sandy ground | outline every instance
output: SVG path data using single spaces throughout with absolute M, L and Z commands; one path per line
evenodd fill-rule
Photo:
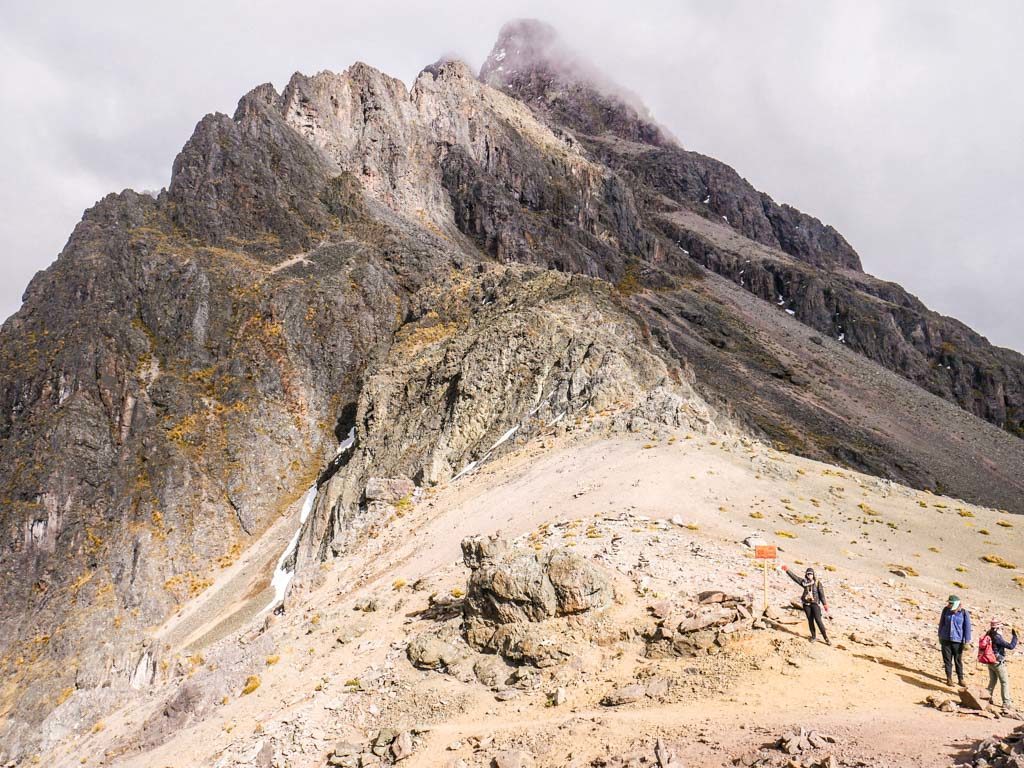
M 679 435 L 546 438 L 522 446 L 453 484 L 430 490 L 409 514 L 394 519 L 350 554 L 325 565 L 318 588 L 290 597 L 288 614 L 269 627 L 278 661 L 259 669 L 260 689 L 225 701 L 214 713 L 147 753 L 124 750 L 124 738 L 167 698 L 171 682 L 152 690 L 145 706 L 134 705 L 106 719 L 102 729 L 70 741 L 48 758 L 54 765 L 234 766 L 259 764 L 257 754 L 272 741 L 279 766 L 321 766 L 337 738 L 365 742 L 381 726 L 422 730 L 407 766 L 487 765 L 500 748 L 529 748 L 540 765 L 590 765 L 594 758 L 637 750 L 652 755 L 654 738 L 666 738 L 688 765 L 726 765 L 800 724 L 830 733 L 842 765 L 945 766 L 983 737 L 1009 731 L 1017 722 L 938 712 L 924 705 L 925 695 L 945 690 L 934 625 L 947 593 L 958 592 L 979 626 L 994 614 L 1017 621 L 1021 570 L 982 561 L 996 554 L 1009 566 L 1024 561 L 1020 519 L 784 454 L 750 442 Z M 636 618 L 651 599 L 710 588 L 761 595 L 762 576 L 741 540 L 755 533 L 780 546 L 782 563 L 816 566 L 830 596 L 834 647 L 807 644 L 802 616 L 713 657 L 649 660 L 635 641 L 612 642 L 564 673 L 568 703 L 547 707 L 547 695 L 563 673 L 555 670 L 541 686 L 505 702 L 479 683 L 412 668 L 403 652 L 409 639 L 439 622 L 423 614 L 431 593 L 443 594 L 466 584 L 459 547 L 462 536 L 499 531 L 542 547 L 567 545 L 594 559 L 628 587 L 622 622 Z M 674 683 L 668 699 L 611 709 L 598 704 L 604 692 L 641 674 L 660 674 Z M 236 596 L 257 579 L 266 551 L 223 581 Z M 796 595 L 795 586 L 776 570 L 770 576 L 770 603 L 783 607 Z M 194 641 L 200 624 L 178 620 L 191 631 L 167 630 L 165 637 Z M 964 655 L 971 685 L 986 679 L 969 649 Z M 371 595 L 381 604 L 374 613 L 352 611 L 355 600 Z M 232 601 L 208 595 L 205 612 Z M 864 645 L 850 634 L 880 643 Z M 1011 654 L 1011 680 L 1018 678 Z M 239 642 L 237 634 L 217 642 Z

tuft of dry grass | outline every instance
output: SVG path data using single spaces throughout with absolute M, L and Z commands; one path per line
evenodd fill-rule
M 892 563 L 888 565 L 893 571 L 900 570 L 904 572 L 909 576 L 915 577 L 920 575 L 913 567 L 907 565 L 895 564 Z
M 250 675 L 246 680 L 245 684 L 242 690 L 242 695 L 246 695 L 250 694 L 259 688 L 261 684 L 261 681 L 259 675 Z
M 981 560 L 987 563 L 992 564 L 1005 569 L 1015 569 L 1016 565 L 1006 560 L 999 555 L 995 554 L 987 554 L 982 556 Z

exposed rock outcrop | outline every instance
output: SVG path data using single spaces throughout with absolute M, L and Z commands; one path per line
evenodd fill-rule
M 471 570 L 464 607 L 466 641 L 477 650 L 499 654 L 517 661 L 528 661 L 541 666 L 557 660 L 565 640 L 559 636 L 561 626 L 543 625 L 547 620 L 569 617 L 606 607 L 614 597 L 614 590 L 606 575 L 590 562 L 566 550 L 555 549 L 542 553 L 508 547 L 493 539 L 470 538 L 463 541 L 464 561 Z

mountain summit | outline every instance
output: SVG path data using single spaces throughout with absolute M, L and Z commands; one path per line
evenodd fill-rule
M 554 28 L 538 20 L 520 19 L 503 25 L 496 42 L 480 71 L 480 79 L 493 87 L 506 90 L 535 109 L 551 113 L 558 122 L 589 134 L 609 132 L 624 139 L 658 146 L 675 142 L 664 129 L 657 125 L 638 97 L 611 81 L 598 69 L 567 47 Z
M 771 454 L 779 450 L 875 477 L 882 494 L 893 483 L 1024 513 L 1024 357 L 927 308 L 903 288 L 864 274 L 857 252 L 835 229 L 755 189 L 728 165 L 683 148 L 626 95 L 565 49 L 547 25 L 522 20 L 505 26 L 478 78 L 462 61 L 443 61 L 424 69 L 411 87 L 367 65 L 292 77 L 282 92 L 265 83 L 242 97 L 233 116 L 214 114 L 201 119 L 174 162 L 170 187 L 155 198 L 128 191 L 107 196 L 86 212 L 54 264 L 31 282 L 22 308 L 0 330 L 0 670 L 0 763 L 83 737 L 116 706 L 138 705 L 151 715 L 122 750 L 150 748 L 219 707 L 234 677 L 200 689 L 186 685 L 210 648 L 234 670 L 253 664 L 290 589 L 316 589 L 329 567 L 357 554 L 371 571 L 374 544 L 422 494 L 454 486 L 512 449 L 542 447 L 549 436 L 601 440 L 613 435 L 676 434 L 750 448 L 755 479 L 778 471 Z

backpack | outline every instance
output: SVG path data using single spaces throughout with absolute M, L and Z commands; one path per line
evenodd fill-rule
M 994 651 L 992 637 L 987 633 L 980 638 L 978 645 L 978 662 L 985 664 L 995 664 L 999 662 Z

